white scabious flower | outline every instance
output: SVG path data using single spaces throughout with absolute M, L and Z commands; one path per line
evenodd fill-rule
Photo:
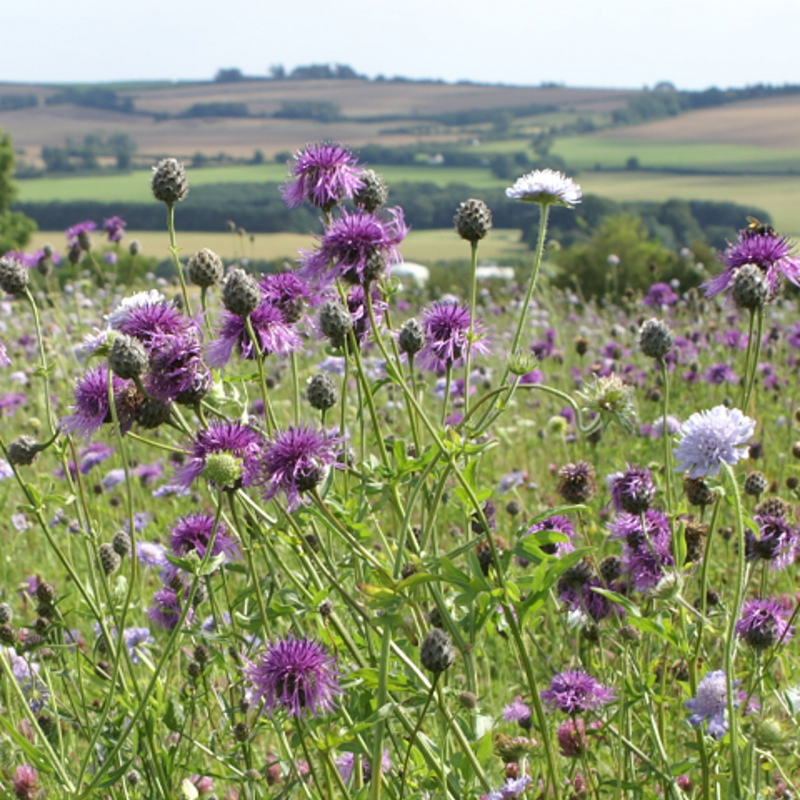
M 739 409 L 730 409 L 721 405 L 709 410 L 693 414 L 682 424 L 673 453 L 677 462 L 676 471 L 688 471 L 688 477 L 693 479 L 716 475 L 722 462 L 732 466 L 749 454 L 746 444 L 752 435 L 756 424 L 754 420 L 746 416 Z
M 580 186 L 562 173 L 551 169 L 533 171 L 519 178 L 512 187 L 506 189 L 506 193 L 509 198 L 546 205 L 556 204 L 570 208 L 581 201 L 582 193 Z

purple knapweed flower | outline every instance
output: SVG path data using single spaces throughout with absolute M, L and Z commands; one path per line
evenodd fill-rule
M 155 626 L 162 629 L 170 630 L 176 627 L 180 620 L 182 609 L 176 593 L 173 589 L 165 587 L 156 591 L 153 595 L 151 603 L 145 614 Z M 193 609 L 189 607 L 184 623 L 189 623 L 193 616 Z
M 788 625 L 785 610 L 774 600 L 766 599 L 753 599 L 746 602 L 742 606 L 739 619 L 735 625 L 736 634 L 755 650 L 762 650 L 787 641 L 791 638 L 793 631 Z
M 502 717 L 505 722 L 515 722 L 524 728 L 530 728 L 531 722 L 531 712 L 530 707 L 523 703 L 519 695 L 515 695 L 513 702 L 502 708 Z
M 739 378 L 729 365 L 723 362 L 720 362 L 707 367 L 703 373 L 703 380 L 712 385 L 720 385 L 724 383 L 733 384 L 738 383 Z
M 105 364 L 92 369 L 76 380 L 74 391 L 73 413 L 61 420 L 62 429 L 67 433 L 76 433 L 88 438 L 102 425 L 112 421 L 112 417 L 108 394 L 108 371 Z M 131 383 L 112 375 L 111 379 L 116 413 L 123 433 L 131 428 L 136 409 L 135 399 L 138 394 Z
M 345 752 L 335 761 L 335 765 L 343 782 L 347 783 L 351 776 L 355 760 L 355 754 L 351 752 Z M 362 779 L 363 783 L 367 784 L 371 778 L 372 770 L 370 762 L 363 756 L 361 762 Z M 391 768 L 391 762 L 388 749 L 384 749 L 382 754 L 381 763 L 381 773 L 387 773 Z
M 786 277 L 796 285 L 800 285 L 800 259 L 791 256 L 794 245 L 789 239 L 777 233 L 770 226 L 761 225 L 754 227 L 749 227 L 739 231 L 736 242 L 728 247 L 719 257 L 725 268 L 721 273 L 700 286 L 708 298 L 723 293 L 729 294 L 732 289 L 737 269 L 747 264 L 753 264 L 759 267 L 763 272 L 770 290 L 770 294 L 773 298 L 780 287 L 782 277 Z
M 656 490 L 649 470 L 628 465 L 626 470 L 614 476 L 610 484 L 610 492 L 613 505 L 616 511 L 634 514 L 639 514 L 647 510 L 650 506 Z
M 265 486 L 264 494 L 265 500 L 271 500 L 279 491 L 285 495 L 289 510 L 294 510 L 301 501 L 302 494 L 313 489 L 323 480 L 327 468 L 333 466 L 338 467 L 336 455 L 341 443 L 341 438 L 320 431 L 316 431 L 309 426 L 299 426 L 276 432 L 271 441 L 267 443 L 261 462 L 262 480 Z
M 567 537 L 567 541 L 540 545 L 540 549 L 546 554 L 560 557 L 567 553 L 571 552 L 575 549 L 571 541 L 575 534 L 574 526 L 568 518 L 562 515 L 553 515 L 533 524 L 522 534 L 520 538 L 524 538 L 533 534 L 544 531 L 551 531 L 561 533 Z
M 678 296 L 667 283 L 659 282 L 652 284 L 649 288 L 648 293 L 642 299 L 642 303 L 652 308 L 662 308 L 673 304 L 678 301 Z
M 612 690 L 602 685 L 583 671 L 577 670 L 570 670 L 555 675 L 548 689 L 541 692 L 541 698 L 551 711 L 558 710 L 571 715 L 597 709 L 614 699 L 616 695 Z
M 280 190 L 284 200 L 289 208 L 300 207 L 305 200 L 312 205 L 325 211 L 329 211 L 343 199 L 352 197 L 363 185 L 360 175 L 361 170 L 356 167 L 357 160 L 347 148 L 334 143 L 308 144 L 305 150 L 297 151 L 293 156 L 294 162 L 289 164 L 291 182 L 281 186 Z
M 66 229 L 64 233 L 69 245 L 73 245 L 77 243 L 81 234 L 87 234 L 96 229 L 97 227 L 96 223 L 90 220 L 88 220 L 79 223 Z
M 745 415 L 738 409 L 730 409 L 722 405 L 709 410 L 692 414 L 681 426 L 679 438 L 673 451 L 677 464 L 676 471 L 688 471 L 690 479 L 716 475 L 722 462 L 732 466 L 749 454 L 746 444 L 752 435 L 755 427 L 755 421 Z
M 248 318 L 256 336 L 262 355 L 284 355 L 297 350 L 301 347 L 302 342 L 299 336 L 285 321 L 281 309 L 267 301 L 262 300 Z M 256 350 L 248 332 L 246 320 L 238 315 L 223 310 L 221 316 L 222 322 L 216 338 L 207 347 L 207 360 L 210 365 L 217 368 L 224 366 L 230 359 L 235 346 L 243 359 L 255 359 Z
M 235 482 L 241 481 L 241 486 L 250 486 L 256 477 L 263 454 L 264 442 L 262 434 L 255 429 L 240 422 L 212 421 L 209 427 L 198 431 L 192 443 L 190 455 L 186 462 L 176 470 L 174 477 L 175 485 L 187 487 L 204 473 L 208 465 L 209 456 L 220 455 L 229 455 L 238 462 L 238 477 Z
M 104 219 L 102 227 L 107 234 L 109 242 L 118 242 L 124 237 L 125 231 L 126 223 L 120 216 L 113 216 L 110 218 Z
M 271 305 L 278 308 L 281 312 L 284 322 L 288 325 L 298 322 L 302 319 L 305 305 L 315 305 L 319 303 L 320 297 L 319 293 L 312 291 L 308 284 L 291 271 L 263 275 L 259 282 L 263 298 Z
M 197 513 L 191 513 L 178 518 L 174 527 L 168 529 L 170 534 L 169 545 L 174 556 L 181 557 L 192 552 L 196 553 L 200 558 L 204 558 L 214 529 L 214 518 L 211 514 Z M 210 556 L 215 557 L 221 554 L 225 556 L 225 561 L 239 557 L 238 545 L 230 538 L 226 527 L 221 523 L 217 525 Z
M 244 668 L 245 679 L 250 683 L 250 698 L 253 703 L 263 702 L 264 709 L 270 715 L 281 707 L 287 715 L 299 718 L 308 713 L 315 717 L 332 711 L 335 706 L 334 697 L 341 692 L 337 681 L 338 673 L 334 659 L 325 646 L 315 639 L 297 638 L 290 636 L 269 644 L 257 663 L 249 662 Z
M 184 399 L 184 395 L 202 387 L 206 389 L 210 386 L 211 380 L 210 372 L 203 362 L 201 339 L 198 328 L 183 333 L 153 337 L 145 347 L 149 354 L 149 369 L 145 382 L 148 393 L 162 402 Z
M 719 670 L 707 673 L 697 687 L 696 696 L 685 702 L 684 706 L 693 712 L 689 719 L 690 724 L 694 726 L 701 724 L 703 720 L 707 720 L 706 733 L 715 738 L 721 738 L 729 726 L 726 718 L 727 700 L 727 688 L 725 671 Z M 734 707 L 739 707 L 738 699 L 734 699 Z M 734 686 L 740 681 L 736 680 Z
M 434 301 L 430 307 L 423 312 L 423 327 L 425 335 L 425 344 L 419 354 L 419 364 L 426 369 L 439 372 L 459 364 L 466 352 L 467 347 L 471 347 L 472 355 L 485 355 L 489 353 L 489 348 L 483 338 L 483 326 L 476 321 L 474 325 L 474 337 L 472 343 L 468 342 L 470 319 L 469 308 L 465 305 Z
M 774 571 L 782 570 L 793 563 L 800 539 L 797 529 L 787 521 L 778 516 L 766 514 L 755 515 L 754 520 L 758 526 L 758 537 L 748 528 L 745 532 L 745 556 L 747 560 L 761 559 L 769 562 L 770 569 Z
M 318 249 L 313 253 L 301 251 L 301 276 L 323 285 L 327 284 L 339 277 L 351 284 L 366 285 L 379 276 L 382 271 L 401 260 L 397 247 L 408 232 L 401 208 L 385 209 L 383 217 L 360 209 L 352 214 L 343 209 L 340 216 L 330 221 L 319 241 Z

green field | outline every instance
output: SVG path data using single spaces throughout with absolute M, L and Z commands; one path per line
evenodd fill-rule
M 254 241 L 230 233 L 178 232 L 178 242 L 184 258 L 204 247 L 208 247 L 225 258 L 245 258 L 270 260 L 280 258 L 295 259 L 299 249 L 312 249 L 315 243 L 310 235 L 286 233 L 254 234 Z M 450 229 L 411 231 L 401 247 L 401 252 L 408 261 L 429 263 L 441 260 L 469 259 L 469 247 Z M 482 260 L 502 260 L 504 256 L 523 255 L 529 251 L 520 241 L 520 231 L 495 228 L 481 244 L 479 254 Z M 162 259 L 169 258 L 169 240 L 166 232 L 146 231 L 129 231 L 123 245 L 136 238 L 142 246 L 142 254 Z M 63 252 L 63 231 L 40 231 L 35 233 L 28 249 L 35 250 L 48 243 Z
M 138 171 L 122 175 L 110 175 L 30 179 L 17 181 L 20 202 L 35 202 L 89 200 L 108 202 L 152 202 L 148 172 Z M 393 182 L 433 182 L 441 187 L 455 182 L 478 188 L 501 187 L 508 185 L 508 181 L 494 177 L 488 169 L 417 166 L 386 166 L 379 170 L 389 184 Z M 287 176 L 286 166 L 279 164 L 267 164 L 256 166 L 247 165 L 213 168 L 186 169 L 190 185 L 205 185 L 217 183 L 245 183 L 282 182 Z

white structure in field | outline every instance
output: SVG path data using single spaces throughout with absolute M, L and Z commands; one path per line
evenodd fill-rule
M 511 267 L 501 267 L 496 264 L 488 264 L 476 267 L 476 279 L 480 281 L 497 280 L 507 282 L 512 282 L 515 278 L 515 270 Z
M 406 261 L 404 261 L 392 266 L 391 273 L 392 277 L 415 284 L 419 288 L 425 288 L 430 276 L 430 270 L 426 266 Z

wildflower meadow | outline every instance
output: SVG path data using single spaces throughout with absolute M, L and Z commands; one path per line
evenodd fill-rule
M 323 223 L 311 246 L 282 272 L 253 273 L 245 262 L 226 264 L 211 250 L 180 250 L 180 203 L 191 189 L 191 172 L 169 157 L 152 168 L 152 202 L 162 204 L 175 281 L 116 270 L 117 254 L 135 262 L 140 248 L 126 239 L 124 219 L 75 222 L 64 246 L 0 257 L 0 796 L 12 798 L 436 799 L 736 800 L 797 797 L 800 684 L 797 643 L 800 475 L 800 261 L 790 240 L 760 221 L 747 219 L 697 289 L 655 280 L 647 293 L 621 292 L 618 300 L 552 288 L 547 276 L 548 221 L 581 203 L 582 187 L 560 172 L 536 169 L 506 189 L 507 203 L 526 203 L 539 240 L 518 282 L 476 280 L 481 241 L 492 235 L 492 213 L 483 201 L 467 197 L 454 211 L 454 230 L 472 264 L 465 297 L 429 291 L 393 277 L 409 227 L 379 174 L 358 164 L 347 147 L 328 143 L 305 146 L 291 159 L 283 196 L 289 209 L 311 206 Z

